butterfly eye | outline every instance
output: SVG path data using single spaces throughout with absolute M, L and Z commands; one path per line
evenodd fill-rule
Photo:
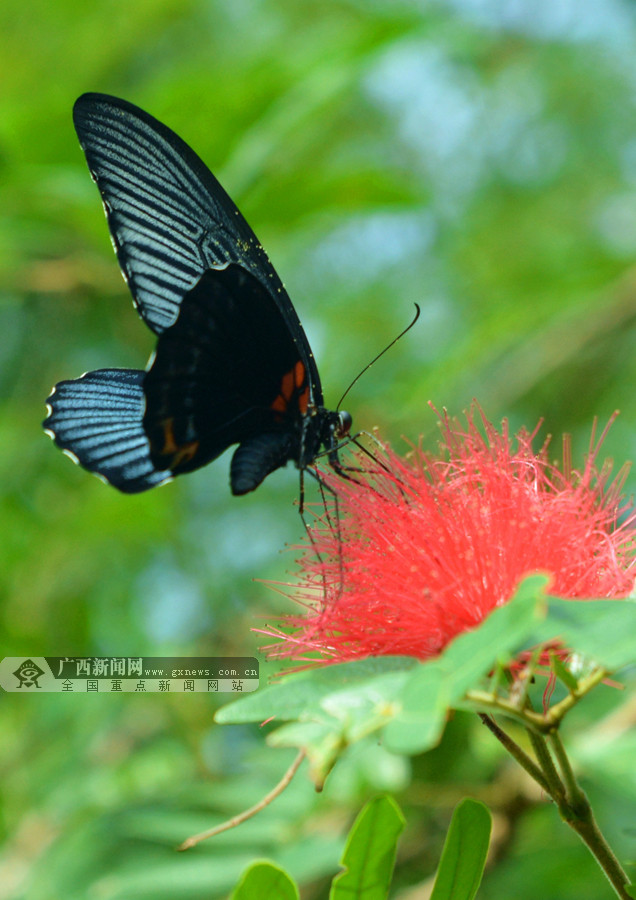
M 340 411 L 338 414 L 338 422 L 337 431 L 339 436 L 343 437 L 349 434 L 352 426 L 352 418 L 351 414 L 345 411 Z

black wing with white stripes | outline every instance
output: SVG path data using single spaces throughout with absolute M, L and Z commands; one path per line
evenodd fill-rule
M 104 369 L 87 373 L 78 379 L 59 382 L 48 400 L 49 415 L 43 425 L 58 446 L 83 466 L 126 493 L 137 493 L 169 480 L 171 473 L 167 471 L 157 471 L 151 461 L 149 444 L 143 425 L 145 398 L 143 387 L 145 372 L 125 369 Z
M 235 262 L 259 278 L 285 317 L 303 356 L 310 358 L 310 349 L 297 315 L 276 272 L 251 228 L 228 195 L 196 153 L 173 131 L 143 110 L 121 99 L 97 93 L 86 93 L 76 101 L 73 112 L 74 124 L 90 170 L 101 194 L 120 266 L 141 316 L 155 333 L 160 334 L 176 321 L 182 299 L 208 269 L 219 269 Z M 315 366 L 313 376 L 320 394 Z

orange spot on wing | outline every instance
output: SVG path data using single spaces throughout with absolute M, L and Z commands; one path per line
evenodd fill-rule
M 304 414 L 307 409 L 309 398 L 309 387 L 306 383 L 306 372 L 304 364 L 300 360 L 295 363 L 294 367 L 283 375 L 280 385 L 280 391 L 270 406 L 271 409 L 282 414 L 286 412 L 293 398 L 296 397 L 299 410 Z
M 163 455 L 170 455 L 176 453 L 178 449 L 174 436 L 174 420 L 171 418 L 161 422 L 161 426 L 163 429 L 164 444 L 160 452 Z
M 169 462 L 167 468 L 174 470 L 184 463 L 189 461 L 195 456 L 199 446 L 199 441 L 193 441 L 182 444 L 177 444 L 174 434 L 174 418 L 163 420 L 162 425 L 164 441 L 162 449 L 160 451 L 161 456 L 169 457 Z
M 175 453 L 170 465 L 170 469 L 175 470 L 182 464 L 190 461 L 197 453 L 199 446 L 199 441 L 193 441 L 180 446 L 177 452 Z
M 305 379 L 305 368 L 303 363 L 299 360 L 294 367 L 294 383 L 296 388 L 300 388 L 303 384 Z

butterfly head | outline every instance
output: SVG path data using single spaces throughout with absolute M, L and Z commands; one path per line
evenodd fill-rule
M 325 448 L 331 452 L 336 451 L 341 444 L 346 441 L 349 436 L 352 425 L 352 417 L 347 411 L 332 411 L 323 409 L 322 414 L 320 441 Z
M 333 433 L 336 440 L 341 440 L 349 436 L 352 426 L 352 417 L 350 413 L 346 411 L 340 411 L 335 414 L 337 418 L 335 424 Z

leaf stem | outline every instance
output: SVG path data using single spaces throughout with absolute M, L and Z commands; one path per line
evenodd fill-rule
M 465 696 L 471 707 L 487 708 L 512 718 L 540 732 L 548 731 L 549 727 L 545 723 L 544 716 L 533 712 L 525 708 L 521 708 L 515 703 L 504 698 L 493 695 L 485 691 L 469 690 Z
M 550 790 L 547 782 L 541 770 L 523 750 L 506 732 L 501 729 L 491 717 L 483 713 L 478 714 L 484 724 L 504 747 L 530 776 L 533 780 L 537 782 L 544 791 L 549 794 Z
M 545 714 L 543 718 L 550 731 L 558 725 L 568 711 L 584 696 L 588 693 L 601 682 L 608 677 L 609 673 L 605 668 L 599 667 L 592 672 L 589 676 L 580 680 L 576 689 L 571 689 L 565 698 L 550 708 Z
M 198 834 L 190 836 L 176 850 L 184 851 L 194 846 L 200 842 L 239 825 L 243 822 L 254 816 L 271 803 L 289 784 L 306 756 L 305 750 L 301 749 L 293 762 L 277 785 L 261 800 L 250 808 L 223 823 Z
M 539 716 L 531 710 L 516 708 L 514 717 L 526 722 L 526 729 L 537 759 L 538 765 L 486 713 L 478 712 L 481 720 L 502 745 L 522 767 L 553 800 L 563 821 L 576 832 L 595 858 L 620 900 L 631 900 L 627 890 L 629 879 L 599 828 L 586 795 L 577 780 L 555 724 L 548 730 L 546 726 L 550 711 L 543 716 Z M 584 684 L 580 683 L 578 693 L 586 693 L 607 674 L 604 670 L 597 670 Z M 511 703 L 490 697 L 491 705 L 500 709 L 502 705 L 513 707 Z M 570 707 L 564 707 L 562 700 L 557 718 L 557 724 Z M 535 719 L 542 719 L 543 728 L 536 728 Z M 479 692 L 470 692 L 470 699 L 474 702 Z M 550 748 L 556 759 L 558 770 L 550 752 Z
M 575 809 L 578 808 L 579 804 L 583 805 L 587 804 L 587 799 L 585 794 L 576 780 L 573 770 L 558 731 L 554 730 L 549 736 L 549 740 L 561 771 L 565 793 L 564 798 L 571 807 Z
M 541 769 L 548 785 L 547 792 L 550 796 L 557 804 L 562 801 L 566 794 L 566 790 L 553 761 L 546 743 L 545 737 L 529 728 L 526 728 L 527 732 L 538 760 Z
M 521 722 L 534 731 L 548 735 L 553 732 L 570 709 L 581 699 L 608 676 L 608 671 L 600 666 L 588 676 L 580 681 L 576 689 L 571 690 L 565 698 L 542 714 L 536 712 L 518 703 L 489 692 L 476 690 L 468 691 L 465 697 L 471 707 L 486 708 L 500 713 Z
M 562 799 L 556 799 L 561 817 L 579 836 L 594 856 L 618 896 L 623 900 L 630 900 L 631 895 L 625 890 L 630 881 L 598 826 L 587 796 L 577 781 L 559 734 L 556 730 L 548 736 L 561 770 L 566 791 Z

